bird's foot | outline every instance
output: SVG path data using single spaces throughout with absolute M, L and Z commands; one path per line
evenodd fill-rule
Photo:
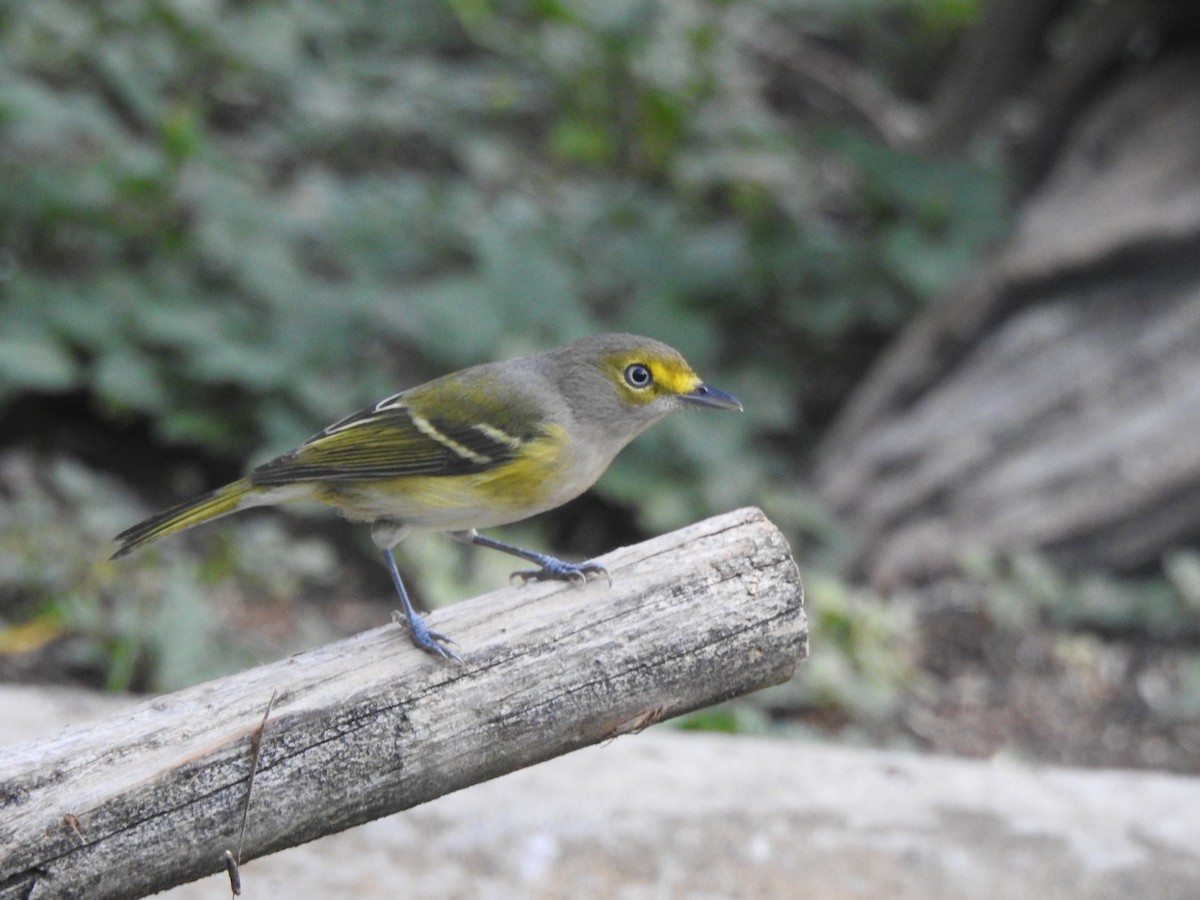
M 397 610 L 392 612 L 392 621 L 397 624 L 402 624 L 407 626 L 413 644 L 424 651 L 434 655 L 461 663 L 463 659 L 449 645 L 456 645 L 455 641 L 446 635 L 429 628 L 421 617 L 415 613 L 410 616 L 401 611 Z
M 605 578 L 611 587 L 612 579 L 607 569 L 597 562 L 570 563 L 551 557 L 546 557 L 538 561 L 541 567 L 537 569 L 520 570 L 512 573 L 509 582 L 525 584 L 535 581 L 567 581 L 579 587 L 594 579 Z

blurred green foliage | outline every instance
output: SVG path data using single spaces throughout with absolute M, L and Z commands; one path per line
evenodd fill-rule
M 842 579 L 805 568 L 805 608 L 810 631 L 809 654 L 797 677 L 783 684 L 674 720 L 675 728 L 759 735 L 777 730 L 776 720 L 788 721 L 791 729 L 813 734 L 812 722 L 836 731 L 842 740 L 863 741 L 896 733 L 906 696 L 921 685 L 923 676 L 918 667 L 921 636 L 913 604 L 885 598 L 866 588 L 847 585 Z
M 331 591 L 332 556 L 324 542 L 287 535 L 279 518 L 245 522 L 236 541 L 218 542 L 200 565 L 185 545 L 165 543 L 148 550 L 143 565 L 126 568 L 108 560 L 112 534 L 145 512 L 116 481 L 66 457 L 40 458 L 29 452 L 13 451 L 0 456 L 0 595 L 0 622 L 20 620 L 23 625 L 0 629 L 0 659 L 50 647 L 47 660 L 36 662 L 32 677 L 100 683 L 113 690 L 173 690 L 332 638 L 334 630 L 296 601 L 301 582 Z M 268 629 L 246 633 L 236 619 L 270 608 L 297 623 L 283 639 L 271 639 Z
M 927 161 L 883 146 L 837 120 L 782 111 L 766 97 L 764 71 L 744 36 L 762 29 L 800 30 L 843 45 L 868 70 L 903 94 L 926 91 L 942 55 L 976 13 L 971 0 L 714 0 L 583 2 L 312 0 L 113 0 L 0 1 L 0 414 L 23 397 L 82 396 L 111 428 L 145 421 L 161 447 L 186 447 L 241 464 L 279 453 L 349 410 L 463 364 L 543 349 L 600 329 L 649 333 L 679 347 L 706 378 L 741 397 L 747 414 L 716 427 L 694 416 L 653 431 L 633 445 L 596 489 L 610 501 L 639 511 L 642 528 L 659 531 L 718 509 L 757 502 L 797 539 L 827 526 L 795 478 L 805 454 L 882 343 L 926 297 L 949 286 L 1005 225 L 1002 179 L 993 167 Z
M 839 363 L 852 374 L 866 363 L 854 342 L 897 328 L 920 298 L 948 284 L 998 228 L 1000 193 L 994 176 L 907 157 L 825 124 L 815 141 L 763 102 L 749 53 L 736 37 L 757 16 L 840 15 L 853 24 L 881 10 L 906 9 L 926 22 L 959 14 L 947 3 L 818 4 L 471 2 L 230 3 L 139 0 L 105 3 L 4 4 L 0 40 L 0 276 L 3 280 L 0 401 L 28 392 L 86 391 L 107 417 L 147 416 L 163 441 L 195 443 L 237 457 L 278 451 L 358 405 L 448 368 L 555 344 L 606 327 L 653 333 L 681 347 L 702 372 L 745 395 L 748 420 L 732 453 L 760 480 L 773 468 L 756 433 L 777 434 L 807 444 L 806 406 L 830 404 L 816 387 L 850 385 L 820 369 Z M 713 469 L 695 443 L 664 436 L 623 473 L 653 495 L 664 471 Z M 820 171 L 832 164 L 854 185 L 828 188 Z
M 987 611 L 995 621 L 1015 631 L 1042 619 L 1064 630 L 1092 631 L 1117 636 L 1141 635 L 1154 640 L 1181 641 L 1195 636 L 1200 620 L 1200 555 L 1192 550 L 1176 550 L 1163 559 L 1163 574 L 1138 577 L 1120 577 L 1100 572 L 1085 573 L 1069 577 L 1042 555 L 1030 552 L 1007 558 L 978 555 L 965 561 L 964 570 L 979 583 L 986 585 Z

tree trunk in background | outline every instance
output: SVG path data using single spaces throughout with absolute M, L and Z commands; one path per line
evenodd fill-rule
M 815 479 L 819 493 L 851 529 L 856 572 L 885 587 L 945 572 L 969 553 L 1041 550 L 1069 569 L 1133 570 L 1157 563 L 1166 549 L 1200 536 L 1200 49 L 1191 46 L 1113 80 L 1068 132 L 1046 180 L 1019 211 L 1015 233 L 969 284 L 934 304 L 914 322 L 848 405 L 819 453 Z

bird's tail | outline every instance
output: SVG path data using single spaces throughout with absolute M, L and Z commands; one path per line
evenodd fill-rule
M 244 478 L 213 491 L 160 512 L 122 532 L 114 538 L 119 545 L 111 558 L 118 558 L 149 542 L 256 504 L 252 502 L 263 489 L 254 487 L 248 479 Z

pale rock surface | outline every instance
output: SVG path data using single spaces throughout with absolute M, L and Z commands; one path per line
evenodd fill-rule
M 672 898 L 1042 898 L 1200 898 L 1200 779 L 1146 772 L 1074 770 L 929 757 L 791 741 L 680 733 L 661 727 L 535 766 L 410 810 L 243 866 L 243 897 L 460 898 L 615 898 L 621 900 Z M 0 745 L 35 738 L 69 724 L 113 713 L 130 701 L 71 690 L 0 686 Z M 176 900 L 229 897 L 228 880 L 221 874 L 159 895 Z

